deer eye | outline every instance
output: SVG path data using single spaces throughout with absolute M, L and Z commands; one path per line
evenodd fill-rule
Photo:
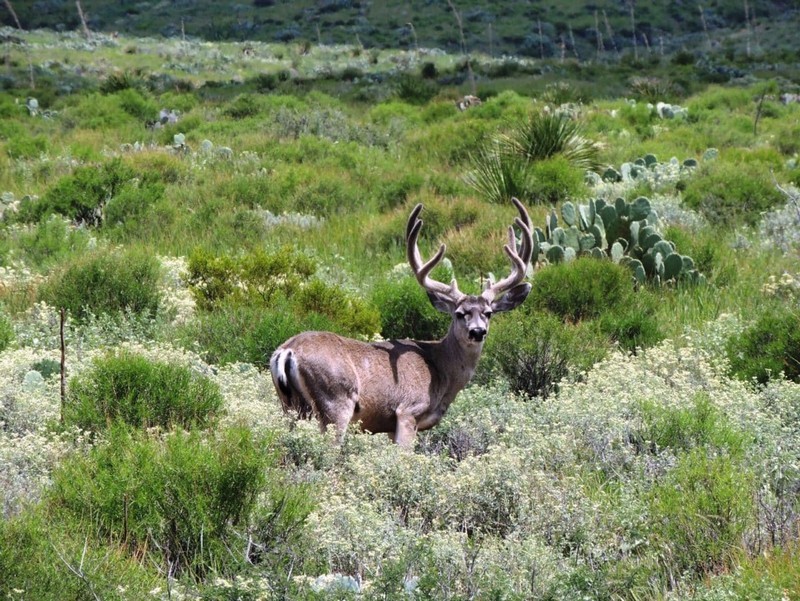
M 493 313 L 492 311 L 486 311 L 485 310 L 484 315 L 486 319 L 490 319 L 492 317 Z
M 460 311 L 455 313 L 455 317 L 458 319 L 462 319 L 466 318 L 466 314 Z

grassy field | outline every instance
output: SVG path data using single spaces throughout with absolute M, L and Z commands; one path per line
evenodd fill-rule
M 0 109 L 0 596 L 11 599 L 776 599 L 800 599 L 800 262 L 799 258 L 800 104 L 779 101 L 799 83 L 791 68 L 718 78 L 697 62 L 653 55 L 606 65 L 475 56 L 471 64 L 483 103 L 460 113 L 453 102 L 472 89 L 462 58 L 437 52 L 253 42 L 253 57 L 238 43 L 59 34 L 40 30 L 6 40 Z M 405 267 L 404 224 L 415 203 L 424 203 L 423 254 L 446 242 L 448 260 L 436 277 L 457 276 L 461 289 L 475 292 L 487 278 L 506 275 L 505 229 L 516 214 L 509 195 L 519 195 L 541 233 L 532 293 L 522 308 L 494 319 L 478 373 L 439 426 L 419 435 L 413 453 L 400 450 L 382 437 L 352 431 L 340 447 L 311 424 L 283 415 L 265 367 L 272 349 L 298 331 L 323 328 L 361 339 L 442 336 L 447 327 Z M 61 391 L 60 314 L 65 311 L 66 383 Z

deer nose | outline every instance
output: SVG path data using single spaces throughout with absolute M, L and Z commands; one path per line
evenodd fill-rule
M 473 328 L 469 330 L 469 336 L 470 340 L 473 340 L 479 342 L 483 341 L 488 331 L 484 328 Z

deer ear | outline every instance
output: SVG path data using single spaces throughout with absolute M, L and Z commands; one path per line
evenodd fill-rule
M 455 304 L 449 296 L 433 291 L 428 290 L 426 291 L 431 304 L 439 311 L 448 314 L 452 314 L 455 309 Z
M 509 311 L 519 306 L 527 297 L 531 289 L 531 284 L 526 282 L 515 285 L 499 299 L 492 303 L 492 310 L 495 312 L 500 312 Z

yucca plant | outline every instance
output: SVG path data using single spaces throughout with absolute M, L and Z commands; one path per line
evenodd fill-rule
M 479 193 L 492 202 L 506 202 L 513 196 L 527 199 L 536 196 L 533 192 L 534 175 L 532 171 L 534 163 L 558 156 L 564 158 L 574 168 L 593 170 L 599 168 L 597 145 L 583 136 L 581 124 L 567 116 L 544 113 L 534 113 L 527 120 L 511 124 L 507 132 L 498 136 L 471 158 L 474 170 L 467 175 L 467 182 Z
M 654 77 L 643 77 L 637 76 L 630 79 L 629 87 L 631 95 L 639 101 L 655 103 L 659 101 L 667 101 L 675 96 L 675 87 L 672 82 Z
M 508 133 L 500 139 L 506 153 L 522 157 L 529 162 L 538 161 L 560 155 L 567 159 L 573 166 L 592 170 L 598 168 L 598 145 L 584 137 L 581 124 L 564 114 L 534 113 L 527 121 L 514 124 Z
M 490 145 L 481 148 L 477 155 L 471 156 L 474 169 L 467 176 L 467 181 L 479 194 L 492 202 L 499 203 L 505 202 L 514 197 L 528 199 L 531 195 L 531 176 L 528 169 L 529 163 L 525 158 L 506 151 L 497 140 Z

